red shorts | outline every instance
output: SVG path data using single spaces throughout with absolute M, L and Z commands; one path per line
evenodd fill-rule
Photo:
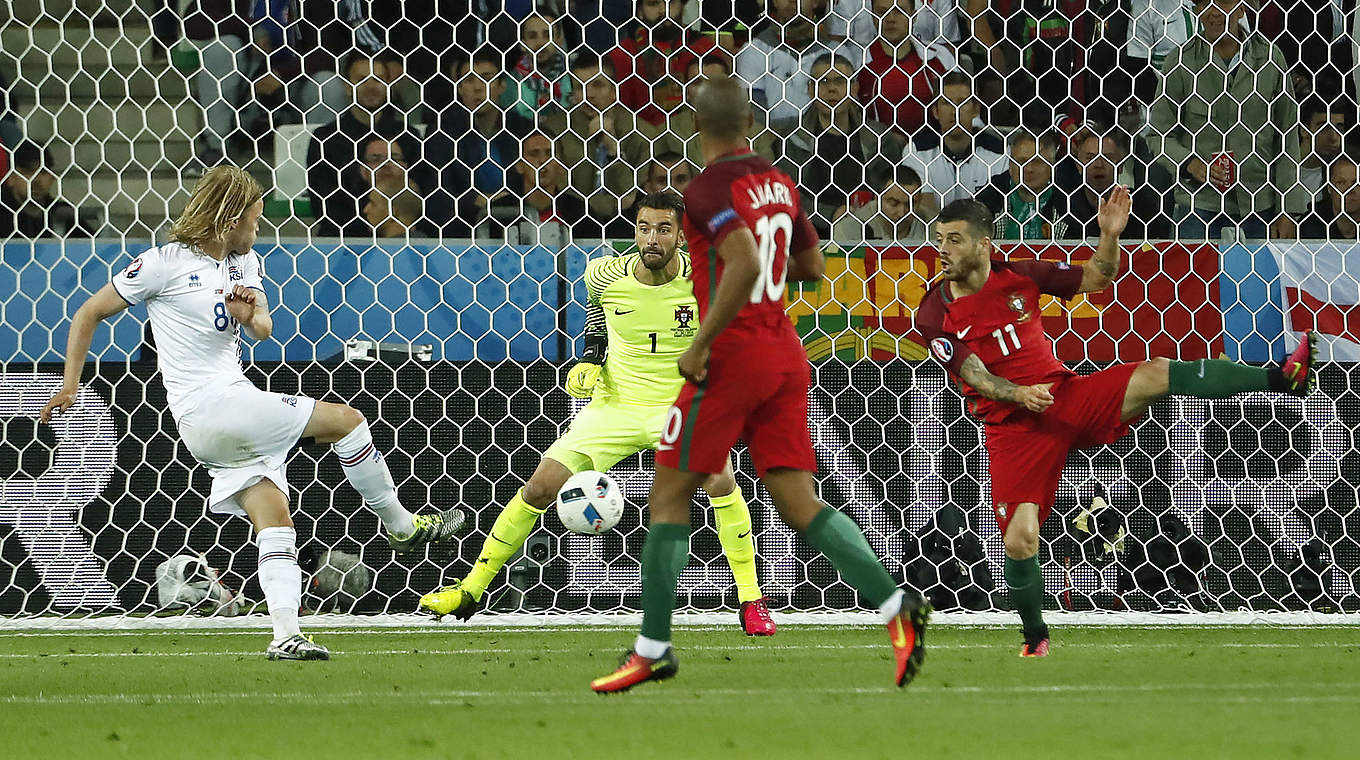
M 989 460 L 993 511 L 1004 537 L 1015 507 L 1023 503 L 1035 503 L 1039 508 L 1039 522 L 1043 522 L 1052 509 L 1063 467 L 1071 450 L 1116 442 L 1128 433 L 1132 420 L 1125 422 L 1120 419 L 1123 401 L 1132 374 L 1140 363 L 1118 365 L 1088 376 L 1072 376 L 1051 388 L 1054 404 L 1040 415 L 1021 409 L 1001 423 L 985 425 L 985 446 Z
M 720 473 L 728 462 L 731 449 L 740 437 L 748 443 L 758 476 L 763 477 L 769 469 L 788 468 L 816 472 L 816 462 L 808 425 L 808 393 L 811 369 L 805 360 L 792 367 L 775 367 L 740 356 L 710 361 L 708 377 L 702 386 L 686 382 L 666 418 L 656 456 L 656 464 L 687 472 Z

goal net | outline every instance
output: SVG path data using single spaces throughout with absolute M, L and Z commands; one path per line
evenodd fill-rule
M 59 386 L 70 318 L 85 298 L 165 234 L 202 168 L 225 160 L 249 169 L 268 190 L 260 241 L 275 335 L 242 350 L 249 377 L 262 388 L 351 404 L 366 414 L 408 508 L 465 508 L 475 527 L 455 542 L 395 556 L 327 448 L 302 441 L 287 468 L 312 610 L 388 616 L 414 612 L 420 595 L 466 573 L 496 516 L 580 406 L 560 389 L 584 328 L 584 264 L 630 246 L 632 207 L 641 191 L 684 186 L 701 165 L 688 98 L 700 78 L 730 70 L 753 89 L 752 146 L 793 176 L 828 248 L 825 280 L 789 289 L 788 308 L 814 363 L 810 416 L 822 499 L 853 517 L 889 570 L 946 612 L 995 613 L 1009 609 L 980 429 L 914 329 L 913 316 L 939 264 L 926 235 L 940 202 L 975 194 L 994 204 L 999 255 L 1080 263 L 1094 253 L 1099 197 L 1116 181 L 1133 187 L 1135 226 L 1123 237 L 1125 272 L 1111 291 L 1042 307 L 1060 359 L 1082 371 L 1155 357 L 1277 361 L 1305 329 L 1319 330 L 1324 368 L 1313 396 L 1164 400 L 1120 443 L 1071 455 L 1039 550 L 1049 610 L 1168 614 L 1166 620 L 1207 620 L 1201 613 L 1310 611 L 1320 622 L 1360 611 L 1360 404 L 1356 164 L 1344 137 L 1355 121 L 1352 41 L 1356 20 L 1293 2 L 1244 3 L 1224 22 L 1175 0 L 1113 5 L 1099 18 L 1082 3 L 1016 4 L 977 30 L 953 2 L 708 3 L 643 1 L 398 3 L 16 0 L 0 11 L 0 176 L 0 614 L 14 620 L 130 625 L 150 616 L 247 613 L 260 595 L 249 523 L 205 513 L 209 476 L 182 445 L 166 403 L 142 306 L 98 329 L 77 406 L 50 426 L 36 415 Z M 515 621 L 637 610 L 650 452 L 614 469 L 631 505 L 617 529 L 596 538 L 567 533 L 552 511 L 490 589 L 489 609 Z M 837 612 L 864 606 L 828 563 L 781 523 L 740 447 L 736 477 L 751 506 L 761 585 L 777 612 Z M 691 559 L 680 580 L 679 607 L 694 614 L 732 609 L 737 598 L 705 497 L 693 504 Z M 1212 28 L 1240 39 L 1241 63 L 1232 75 L 1191 76 Z

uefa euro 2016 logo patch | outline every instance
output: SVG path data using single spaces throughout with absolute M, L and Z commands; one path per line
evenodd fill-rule
M 143 265 L 143 260 L 139 257 L 131 262 L 126 269 L 124 274 L 127 279 L 134 279 L 138 276 Z

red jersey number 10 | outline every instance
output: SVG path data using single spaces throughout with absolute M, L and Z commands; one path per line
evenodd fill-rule
M 793 221 L 789 213 L 780 212 L 762 217 L 756 222 L 755 231 L 758 247 L 758 276 L 751 292 L 750 303 L 759 303 L 767 298 L 771 301 L 782 301 L 787 275 L 788 247 L 790 243 L 793 229 Z M 781 267 L 777 257 L 781 244 L 784 249 L 785 256 Z M 778 238 L 782 232 L 782 243 Z M 774 271 L 778 265 L 779 272 Z

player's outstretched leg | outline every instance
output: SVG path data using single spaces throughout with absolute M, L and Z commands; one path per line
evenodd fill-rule
M 771 636 L 776 633 L 776 627 L 758 583 L 751 518 L 749 508 L 735 480 L 730 459 L 723 472 L 709 477 L 704 484 L 704 490 L 708 493 L 714 513 L 720 544 L 733 575 L 737 590 L 739 606 L 739 622 L 745 634 L 753 636 Z
M 1212 399 L 1226 398 L 1242 393 L 1256 391 L 1273 391 L 1299 397 L 1307 396 L 1315 384 L 1316 332 L 1310 330 L 1301 334 L 1299 344 L 1278 367 L 1256 367 L 1224 359 L 1208 359 L 1184 362 L 1158 358 L 1141 364 L 1130 378 L 1123 405 L 1123 419 L 1127 421 L 1141 416 L 1153 402 L 1168 395 Z
M 671 622 L 678 579 L 688 561 L 690 528 L 689 509 L 694 494 L 707 476 L 701 473 L 689 473 L 658 464 L 649 500 L 650 525 L 642 553 L 642 595 L 643 617 L 641 631 L 632 650 L 624 655 L 620 665 L 613 673 L 594 680 L 590 687 L 598 693 L 618 693 L 650 680 L 662 680 L 674 676 L 678 670 L 678 662 L 671 645 Z
M 365 505 L 376 513 L 383 523 L 389 542 L 398 553 L 409 552 L 427 544 L 448 541 L 460 533 L 466 522 L 466 516 L 462 510 L 455 508 L 424 514 L 412 514 L 401 505 L 396 491 L 395 484 L 385 460 L 374 444 L 368 424 L 361 412 L 344 405 L 317 401 L 315 410 L 303 433 L 303 437 L 312 437 L 319 443 L 331 443 L 348 481 L 362 497 Z
M 774 468 L 766 472 L 762 479 L 783 519 L 829 559 L 846 582 L 856 589 L 865 600 L 879 609 L 887 625 L 896 661 L 895 682 L 899 687 L 908 685 L 919 672 L 925 657 L 925 631 L 931 610 L 930 605 L 917 593 L 900 590 L 868 544 L 858 526 L 847 516 L 821 502 L 816 496 L 811 472 L 786 468 Z
M 289 515 L 286 495 L 270 480 L 263 480 L 239 492 L 236 499 L 252 521 L 256 530 L 258 551 L 258 579 L 265 596 L 273 627 L 273 638 L 265 654 L 271 660 L 329 660 L 329 651 L 300 632 L 298 616 L 302 592 L 301 571 L 297 563 L 296 533 Z
M 1024 642 L 1020 653 L 1022 657 L 1046 657 L 1049 649 L 1049 630 L 1042 617 L 1044 585 L 1037 554 L 1039 537 L 1038 505 L 1031 503 L 1023 503 L 1016 506 L 1008 522 L 1003 528 L 1005 551 L 1004 575 L 1012 604 L 1022 620 Z
M 421 597 L 420 608 L 437 616 L 451 615 L 460 620 L 467 620 L 481 609 L 484 593 L 505 563 L 521 548 L 571 473 L 567 466 L 551 458 L 543 458 L 528 481 L 505 506 L 498 516 L 481 548 L 478 558 L 466 578 L 457 580 Z

